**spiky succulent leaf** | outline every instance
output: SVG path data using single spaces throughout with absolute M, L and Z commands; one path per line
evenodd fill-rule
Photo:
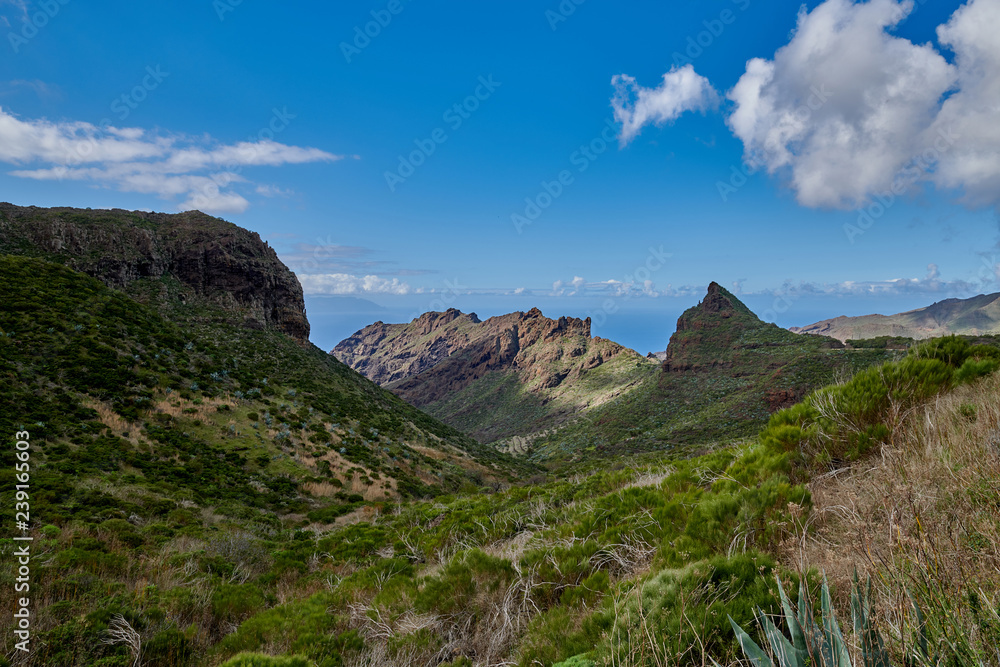
M 813 663 L 824 667 L 832 664 L 832 653 L 829 644 L 826 640 L 822 631 L 815 621 L 813 610 L 808 594 L 807 582 L 804 578 L 799 589 L 798 617 L 806 639 L 808 652 L 812 659 Z
M 855 570 L 851 596 L 851 605 L 853 625 L 856 635 L 860 638 L 863 658 L 865 667 L 891 667 L 888 654 L 880 634 L 872 625 L 869 615 L 869 603 L 871 596 L 871 579 L 868 580 L 866 594 L 862 595 L 858 577 Z
M 806 650 L 797 648 L 788 640 L 762 611 L 758 610 L 759 618 L 772 649 L 781 667 L 805 667 L 808 661 L 808 654 Z
M 739 643 L 744 654 L 751 662 L 756 667 L 774 667 L 768 655 L 753 640 L 730 616 L 729 620 Z
M 828 583 L 824 575 L 821 593 L 821 599 L 824 633 L 830 652 L 829 667 L 852 667 L 851 661 L 836 618 L 832 606 Z
M 807 647 L 804 630 L 800 621 L 792 608 L 791 603 L 783 589 L 780 577 L 776 577 L 782 606 L 792 645 L 798 650 L 803 652 L 807 652 Z M 803 581 L 802 586 L 806 583 Z

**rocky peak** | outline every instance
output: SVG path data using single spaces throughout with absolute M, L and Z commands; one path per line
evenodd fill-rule
M 709 285 L 706 295 L 698 304 L 684 312 L 678 320 L 676 331 L 671 337 L 666 351 L 663 367 L 666 372 L 676 372 L 706 369 L 728 364 L 728 359 L 737 340 L 746 330 L 768 326 L 758 318 L 736 297 L 716 282 Z
M 309 331 L 301 284 L 258 234 L 197 211 L 174 214 L 152 213 L 138 211 L 24 207 L 0 202 L 0 253 L 34 256 L 62 263 L 171 312 L 180 304 L 208 306 L 223 311 L 235 321 L 251 328 L 274 327 L 303 342 L 308 341 Z

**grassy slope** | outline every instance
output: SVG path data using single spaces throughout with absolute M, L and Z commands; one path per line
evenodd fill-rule
M 424 407 L 428 413 L 461 430 L 474 434 L 481 442 L 491 442 L 503 448 L 503 440 L 516 436 L 528 435 L 556 427 L 633 390 L 643 382 L 655 376 L 659 365 L 632 353 L 621 353 L 570 381 L 550 389 L 540 387 L 541 377 L 566 370 L 575 363 L 569 356 L 569 351 L 585 344 L 592 350 L 600 350 L 614 343 L 585 341 L 582 336 L 570 336 L 557 340 L 536 344 L 536 355 L 552 354 L 557 347 L 562 350 L 562 359 L 549 363 L 544 369 L 548 372 L 528 381 L 515 369 L 491 372 L 474 383 Z
M 828 338 L 795 335 L 772 324 L 763 323 L 733 295 L 721 290 L 734 305 L 731 315 L 704 314 L 695 306 L 681 317 L 682 326 L 670 341 L 675 363 L 688 369 L 645 376 L 637 389 L 600 407 L 569 427 L 536 439 L 532 448 L 535 460 L 552 462 L 577 460 L 587 452 L 613 454 L 623 451 L 697 451 L 709 444 L 752 436 L 768 419 L 775 408 L 767 397 L 801 397 L 811 390 L 902 354 L 886 349 L 833 349 Z
M 5 387 L 21 387 L 4 402 L 25 411 L 47 443 L 34 451 L 33 508 L 47 525 L 34 531 L 39 555 L 34 563 L 38 665 L 131 665 L 128 648 L 101 644 L 114 614 L 119 614 L 144 637 L 144 665 L 218 664 L 242 651 L 305 654 L 308 663 L 328 667 L 350 664 L 549 664 L 586 651 L 601 664 L 703 663 L 706 654 L 724 661 L 737 655 L 726 616 L 750 628 L 754 606 L 773 609 L 772 576 L 811 509 L 811 493 L 804 484 L 833 465 L 868 458 L 879 440 L 889 441 L 908 426 L 901 418 L 941 393 L 995 369 L 997 352 L 949 343 L 823 391 L 773 418 L 759 440 L 692 459 L 671 460 L 648 454 L 569 479 L 493 493 L 470 492 L 392 505 L 347 497 L 319 503 L 297 487 L 294 467 L 310 460 L 290 420 L 303 420 L 303 433 L 316 433 L 306 402 L 321 405 L 306 387 L 289 396 L 291 378 L 267 383 L 273 394 L 247 400 L 245 382 L 263 369 L 226 363 L 238 345 L 241 359 L 254 359 L 249 343 L 234 342 L 236 330 L 215 330 L 218 342 L 187 334 L 96 282 L 48 264 L 7 258 L 6 273 L 31 288 L 16 311 L 2 310 Z M 233 434 L 216 420 L 222 405 L 239 414 L 250 408 L 289 420 L 294 448 L 246 434 L 259 430 L 239 421 Z M 433 466 L 415 445 L 382 462 L 379 474 L 395 475 L 395 466 Z M 67 371 L 83 368 L 99 374 L 80 380 L 98 408 L 89 413 Z M 263 463 L 236 448 L 255 441 L 269 457 Z M 0 555 L 9 559 L 14 543 L 4 539 Z M 311 352 L 287 348 L 288 362 Z M 145 396 L 167 416 L 147 412 Z M 128 423 L 133 408 L 148 424 Z M 6 429 L 23 421 L 4 412 Z M 5 570 L 0 586 L 13 586 L 12 574 Z M 13 462 L 8 452 L 0 464 L 9 471 Z M 335 520 L 345 510 L 354 521 Z
M 965 299 L 948 299 L 923 308 L 893 315 L 869 315 L 853 317 L 843 317 L 814 324 L 803 328 L 807 330 L 813 328 L 824 329 L 829 325 L 828 335 L 841 339 L 866 339 L 884 336 L 898 336 L 922 339 L 950 334 L 967 335 L 980 335 L 1000 331 L 1000 301 L 997 294 L 988 294 Z
M 325 667 L 343 664 L 491 664 L 548 665 L 584 652 L 599 664 L 705 664 L 709 656 L 730 663 L 739 655 L 726 617 L 752 628 L 754 607 L 774 611 L 773 575 L 782 571 L 793 595 L 801 577 L 779 566 L 811 521 L 812 495 L 806 483 L 828 471 L 830 465 L 869 460 L 876 438 L 892 444 L 912 426 L 899 418 L 951 389 L 997 369 L 998 350 L 947 347 L 934 349 L 924 349 L 902 361 L 862 373 L 850 382 L 824 390 L 776 416 L 755 442 L 691 459 L 669 461 L 651 455 L 618 461 L 617 467 L 544 485 L 515 488 L 493 495 L 443 497 L 432 503 L 418 502 L 297 546 L 300 559 L 313 550 L 324 556 L 307 578 L 317 583 L 314 595 L 247 616 L 237 631 L 220 642 L 212 655 L 219 661 L 242 651 L 296 652 Z M 996 582 L 987 582 L 988 601 L 996 601 Z
M 235 532 L 267 540 L 256 547 L 273 556 L 299 530 L 328 526 L 344 515 L 362 515 L 398 498 L 426 497 L 489 483 L 500 484 L 533 471 L 431 418 L 359 376 L 317 348 L 304 346 L 277 332 L 249 330 L 225 324 L 171 322 L 152 309 L 80 273 L 39 259 L 0 256 L 0 432 L 30 431 L 33 444 L 31 506 L 35 531 L 43 524 L 66 538 L 35 563 L 40 614 L 33 625 L 44 648 L 36 664 L 94 664 L 98 656 L 122 653 L 114 648 L 88 649 L 107 625 L 111 612 L 146 594 L 132 587 L 152 576 L 189 537 Z M 146 627 L 150 640 L 161 637 L 163 656 L 150 647 L 152 664 L 170 664 L 181 655 L 196 654 L 220 636 L 224 614 L 200 625 L 186 612 L 173 617 L 176 622 Z M 187 551 L 193 576 L 220 576 L 219 564 L 202 548 Z M 0 497 L 12 507 L 14 451 L 5 447 L 0 474 Z M 259 584 L 260 605 L 274 604 L 277 579 Z M 226 577 L 214 581 L 206 596 L 220 592 Z M 168 590 L 180 582 L 164 582 Z

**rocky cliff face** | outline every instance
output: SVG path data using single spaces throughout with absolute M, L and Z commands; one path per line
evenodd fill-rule
M 407 324 L 374 323 L 334 347 L 333 355 L 417 407 L 423 407 L 446 422 L 470 431 L 483 440 L 536 430 L 541 422 L 575 413 L 601 401 L 635 379 L 623 373 L 621 379 L 602 379 L 599 387 L 590 387 L 592 373 L 610 363 L 639 365 L 646 369 L 651 363 L 629 349 L 602 338 L 591 338 L 591 320 L 565 317 L 549 319 L 537 307 L 527 312 L 517 312 L 480 321 L 476 314 L 464 314 L 454 309 L 441 313 L 427 313 Z M 523 413 L 505 426 L 495 413 L 502 409 Z M 487 393 L 495 404 L 483 403 L 482 394 Z
M 705 298 L 697 305 L 684 312 L 678 320 L 676 331 L 671 337 L 665 355 L 663 366 L 664 372 L 679 372 L 731 366 L 733 352 L 740 338 L 744 337 L 748 330 L 764 327 L 774 327 L 761 321 L 736 297 L 713 281 L 709 286 Z
M 309 330 L 300 283 L 268 245 L 255 233 L 197 211 L 174 214 L 64 208 L 19 207 L 5 203 L 0 204 L 0 253 L 35 256 L 57 261 L 101 280 L 110 286 L 168 306 L 177 301 L 190 305 L 205 305 L 220 308 L 234 320 L 252 328 L 274 327 L 303 342 L 308 340 Z
M 536 392 L 555 388 L 568 379 L 572 380 L 619 354 L 625 353 L 628 349 L 614 343 L 603 346 L 590 344 L 590 320 L 561 317 L 555 320 L 544 317 L 539 309 L 535 308 L 526 313 L 520 312 L 488 319 L 477 328 L 475 337 L 460 348 L 454 349 L 446 359 L 413 376 L 388 384 L 389 388 L 409 402 L 419 407 L 443 399 L 449 394 L 465 388 L 491 371 L 504 370 L 516 371 L 522 384 Z
M 475 335 L 475 326 L 481 322 L 475 313 L 464 314 L 454 308 L 443 312 L 431 312 L 425 313 L 408 325 L 386 324 L 380 321 L 366 327 L 338 344 L 331 353 L 341 361 L 350 366 L 378 384 L 384 385 L 416 375 L 442 361 L 458 350 L 470 344 Z

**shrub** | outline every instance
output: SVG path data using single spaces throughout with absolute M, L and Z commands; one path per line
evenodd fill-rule
M 288 656 L 278 657 L 270 656 L 258 653 L 241 653 L 221 665 L 221 667 L 314 667 L 315 663 L 301 656 Z

